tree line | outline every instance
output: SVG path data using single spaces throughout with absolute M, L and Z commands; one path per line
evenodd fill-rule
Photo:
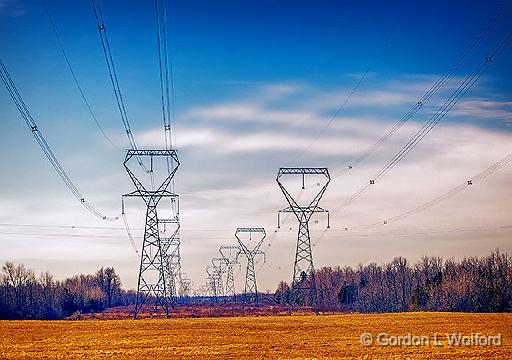
M 452 259 L 444 260 L 439 257 L 423 257 L 413 265 L 405 257 L 398 257 L 388 263 L 380 265 L 374 263 L 364 266 L 360 264 L 357 268 L 347 267 L 323 267 L 314 271 L 318 305 L 319 309 L 339 311 L 354 311 L 367 313 L 376 312 L 395 312 L 418 311 L 504 312 L 512 310 L 512 257 L 497 251 L 484 258 L 468 257 L 458 261 Z M 284 304 L 290 299 L 290 286 L 282 281 L 274 295 L 275 301 Z M 314 302 L 311 295 L 307 299 L 303 299 L 304 305 L 314 306 Z
M 325 267 L 315 270 L 316 305 L 311 292 L 306 298 L 298 299 L 304 306 L 317 306 L 320 310 L 335 311 L 353 311 L 365 313 L 379 312 L 433 311 L 490 312 L 506 312 L 512 310 L 512 257 L 497 251 L 483 258 L 467 257 L 457 261 L 453 259 L 444 260 L 439 257 L 422 257 L 417 263 L 411 264 L 405 257 L 397 257 L 393 261 L 380 265 L 373 263 L 356 267 Z M 101 268 L 94 274 L 82 274 L 58 281 L 49 271 L 38 274 L 22 265 L 6 262 L 0 271 L 0 319 L 59 319 L 69 317 L 77 313 L 96 313 L 110 307 L 135 304 L 135 291 L 123 289 L 118 275 L 112 267 Z M 274 294 L 262 294 L 262 303 L 288 305 L 290 301 L 292 292 L 288 283 L 281 282 Z M 192 298 L 204 305 L 207 298 Z
M 23 265 L 17 265 L 11 262 L 6 262 L 2 267 L 0 275 L 0 319 L 59 319 L 67 317 L 79 312 L 87 313 L 94 312 L 99 312 L 109 307 L 133 303 L 134 293 L 122 289 L 120 278 L 112 267 L 101 268 L 94 274 L 81 274 L 58 282 L 49 271 L 37 275 L 33 270 L 28 269 Z

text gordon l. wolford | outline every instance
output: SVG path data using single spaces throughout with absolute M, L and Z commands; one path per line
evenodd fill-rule
M 436 333 L 429 335 L 416 335 L 412 334 L 398 335 L 393 335 L 386 333 L 380 333 L 374 336 L 369 333 L 364 333 L 360 335 L 360 341 L 363 346 L 377 345 L 378 346 L 441 346 L 445 345 L 452 346 L 502 346 L 502 334 L 492 335 L 484 335 L 477 333 L 466 334 L 462 333 L 440 334 Z

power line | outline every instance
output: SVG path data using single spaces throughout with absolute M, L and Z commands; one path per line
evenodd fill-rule
M 455 75 L 457 71 L 465 62 L 467 57 L 479 47 L 483 40 L 504 17 L 506 12 L 512 4 L 512 2 L 507 2 L 506 4 L 478 35 L 475 39 L 452 64 L 446 73 L 436 80 L 432 86 L 416 103 L 403 117 L 392 126 L 390 130 L 362 154 L 356 157 L 334 176 L 334 178 L 338 177 L 344 172 L 353 168 L 361 163 L 370 156 L 388 140 L 420 110 L 424 107 L 427 102 L 444 87 L 447 82 Z
M 105 59 L 106 61 L 110 80 L 114 93 L 121 118 L 131 149 L 137 150 L 136 143 L 131 128 L 123 98 L 113 58 L 110 44 L 104 19 L 100 0 L 91 0 L 100 37 Z M 140 157 L 137 157 L 137 161 L 143 170 L 148 171 L 145 165 L 142 161 Z
M 382 226 L 402 220 L 419 212 L 421 212 L 455 195 L 469 188 L 473 185 L 483 181 L 497 172 L 504 167 L 512 162 L 512 153 L 509 154 L 472 177 L 468 180 L 431 200 L 403 213 L 397 215 L 375 223 L 345 229 L 368 229 Z
M 512 225 L 504 225 L 500 226 L 490 226 L 470 228 L 448 229 L 430 229 L 422 231 L 410 232 L 400 232 L 378 233 L 355 234 L 351 235 L 348 234 L 344 236 L 343 235 L 333 236 L 339 238 L 350 237 L 354 236 L 355 237 L 369 238 L 374 237 L 385 237 L 389 236 L 398 237 L 402 237 L 414 235 L 433 235 L 451 233 L 480 232 L 478 231 L 504 231 L 512 229 Z
M 123 125 L 132 150 L 137 150 L 137 147 L 131 128 L 123 98 L 113 58 L 110 44 L 104 19 L 101 4 L 101 0 L 91 0 L 103 50 L 104 55 L 107 65 L 110 81 L 112 86 Z M 122 217 L 126 232 L 132 246 L 137 254 L 139 254 L 138 250 L 133 239 L 127 219 L 123 208 Z M 150 175 L 151 183 L 153 183 L 153 174 L 152 169 L 148 170 L 140 156 L 136 156 L 136 160 L 141 168 Z
M 497 172 L 512 162 L 512 153 L 509 153 L 501 159 L 495 162 L 483 170 L 473 176 L 468 180 L 431 200 L 408 211 L 381 221 L 362 226 L 339 228 L 332 228 L 329 232 L 350 232 L 363 230 L 367 230 L 380 227 L 402 220 L 419 212 L 421 212 L 465 190 L 478 183 L 483 181 Z M 508 230 L 512 228 L 510 225 L 491 227 L 487 226 L 472 228 L 451 228 L 421 229 L 421 232 L 409 233 L 367 234 L 354 234 L 354 236 L 361 237 L 396 236 L 439 234 L 443 233 L 462 232 L 487 231 Z M 326 234 L 325 229 L 312 245 L 316 246 L 323 238 Z M 260 269 L 264 266 L 263 264 Z
M 347 171 L 352 169 L 364 161 L 386 142 L 422 108 L 423 108 L 428 101 L 443 88 L 448 81 L 455 75 L 457 71 L 465 62 L 467 57 L 479 47 L 483 40 L 504 17 L 506 13 L 512 5 L 512 2 L 507 2 L 505 5 L 478 35 L 475 39 L 452 64 L 447 72 L 437 80 L 432 86 L 416 103 L 400 120 L 395 123 L 389 131 L 376 142 L 366 151 L 352 160 L 332 177 L 337 178 Z M 337 115 L 348 102 L 350 95 L 329 122 L 322 130 L 322 132 L 330 125 Z M 269 191 L 263 200 L 263 204 L 267 201 L 270 191 Z M 404 17 L 408 10 L 406 8 L 400 19 Z M 364 192 L 370 187 L 367 183 Z M 398 20 L 397 29 L 399 24 L 403 20 Z M 316 141 L 319 135 L 313 140 Z M 364 73 L 362 80 L 366 75 Z
M 168 17 L 170 18 L 170 8 L 167 7 L 168 1 L 161 2 L 161 0 L 155 0 L 155 11 L 157 39 L 157 46 L 159 62 L 159 70 L 161 97 L 161 102 L 162 116 L 164 128 L 165 147 L 168 151 L 173 148 L 173 140 L 174 132 L 173 128 L 175 123 L 175 100 L 174 77 L 174 73 L 172 55 L 172 47 L 171 38 L 167 36 L 170 25 L 170 20 L 168 22 Z M 175 201 L 171 198 L 171 206 L 174 213 L 179 214 L 179 210 Z M 172 163 L 167 158 L 167 171 L 169 175 L 172 171 Z M 171 184 L 171 191 L 175 192 L 175 179 L 173 178 Z
M 0 58 L 0 76 L 18 110 L 28 126 L 41 149 L 59 176 L 68 188 L 81 204 L 90 212 L 97 217 L 109 221 L 113 221 L 119 219 L 116 217 L 108 217 L 96 209 L 92 204 L 87 201 L 69 177 L 48 144 L 46 140 L 32 116 L 11 77 L 1 57 Z
M 101 124 L 94 113 L 90 104 L 81 86 L 77 76 L 70 62 L 69 58 L 65 49 L 54 21 L 48 8 L 46 0 L 42 0 L 43 5 L 50 24 L 52 29 L 60 48 L 62 54 L 66 62 L 68 68 L 72 76 L 77 88 L 92 119 L 95 123 L 103 136 L 116 150 L 122 151 L 118 146 L 113 143 L 104 130 Z
M 312 246 L 315 247 L 325 236 L 328 232 L 330 233 L 335 232 L 343 233 L 346 235 L 340 235 L 332 236 L 332 238 L 368 238 L 391 237 L 402 237 L 416 235 L 433 236 L 443 234 L 459 233 L 478 232 L 484 232 L 505 231 L 512 230 L 512 225 L 498 225 L 496 226 L 489 226 L 467 227 L 465 228 L 461 227 L 449 228 L 451 227 L 443 228 L 412 228 L 413 231 L 403 231 L 408 229 L 396 229 L 400 231 L 394 232 L 368 233 L 362 233 L 363 228 L 347 228 L 334 228 L 328 231 L 324 230 L 320 236 L 313 242 Z M 265 265 L 274 268 L 287 268 L 293 265 L 293 261 L 282 265 L 271 265 L 268 261 L 258 268 L 258 271 L 262 269 Z
M 422 235 L 426 236 L 455 233 L 480 232 L 484 232 L 505 231 L 512 230 L 512 225 L 500 225 L 496 226 L 484 226 L 465 228 L 449 228 L 411 229 L 415 231 L 409 232 L 400 231 L 398 232 L 376 233 L 362 233 L 359 231 L 352 228 L 348 230 L 344 229 L 335 229 L 329 230 L 329 233 L 334 232 L 342 232 L 346 234 L 344 235 L 331 236 L 334 238 L 358 238 L 393 237 L 403 237 L 417 235 Z M 325 229 L 312 245 L 314 248 L 322 240 L 327 233 Z M 293 262 L 289 262 L 285 264 L 277 266 L 275 265 L 268 265 L 268 266 L 281 269 L 282 268 L 287 268 L 293 265 Z M 259 270 L 269 263 L 267 262 L 261 266 Z M 408 230 L 406 229 L 397 229 L 400 230 Z
M 121 227 L 108 227 L 90 226 L 68 225 L 53 225 L 31 224 L 8 223 L 0 223 L 0 227 L 18 227 L 41 228 L 53 228 L 66 229 L 101 230 L 125 230 Z
M 95 230 L 125 230 L 125 227 L 112 227 L 94 226 L 72 225 L 54 225 L 32 224 L 8 223 L 0 223 L 0 227 L 22 227 L 45 228 L 53 228 L 72 229 Z M 186 232 L 215 232 L 232 233 L 232 230 L 224 229 L 187 229 Z M 131 230 L 144 230 L 144 228 L 134 228 Z
M 39 233 L 35 233 L 13 232 L 0 232 L 0 235 L 8 235 L 27 236 L 31 236 L 52 237 L 56 237 L 79 238 L 109 238 L 124 239 L 119 236 L 111 235 L 97 235 L 75 234 L 57 234 Z
M 139 251 L 137 247 L 133 237 L 131 231 L 125 212 L 123 211 L 121 215 L 122 217 L 125 228 L 126 233 L 129 239 L 131 245 L 137 255 L 140 256 Z
M 173 143 L 175 116 L 175 104 L 174 75 L 172 55 L 172 43 L 169 35 L 170 29 L 170 1 L 154 0 L 155 10 L 157 39 L 157 48 L 158 52 L 162 115 L 164 130 L 165 146 L 166 150 L 170 150 L 174 148 Z M 171 219 L 161 219 L 165 222 L 167 220 L 176 227 L 172 235 L 164 240 L 166 247 L 166 266 L 168 273 L 168 277 L 173 279 L 170 288 L 175 291 L 175 280 L 176 274 L 179 282 L 180 290 L 183 286 L 183 282 L 179 274 L 181 274 L 181 242 L 180 205 L 178 196 L 170 198 L 171 215 Z M 175 171 L 173 162 L 166 158 L 167 172 L 169 175 Z M 176 193 L 175 186 L 175 180 L 172 176 L 170 187 L 171 192 Z
M 363 74 L 358 80 L 341 105 L 324 125 L 314 138 L 297 157 L 295 160 L 299 159 L 311 148 L 333 123 L 344 111 L 345 107 L 358 90 L 359 88 L 384 52 L 389 47 L 392 38 L 399 29 L 407 13 L 416 0 L 411 0 L 408 4 L 398 19 L 394 29 L 390 32 L 385 41 L 375 55 Z
M 172 43 L 167 35 L 168 31 L 168 24 L 167 17 L 170 16 L 170 9 L 166 8 L 167 0 L 162 5 L 161 0 L 155 0 L 155 10 L 157 34 L 157 46 L 159 62 L 160 88 L 161 91 L 162 115 L 164 126 L 165 141 L 166 149 L 171 149 L 173 145 L 172 132 L 172 124 L 174 123 L 175 115 L 174 77 L 173 63 L 172 58 Z
M 406 15 L 416 0 L 411 0 L 399 17 L 395 26 L 394 30 L 390 32 L 382 45 L 377 51 L 365 71 L 356 83 L 341 105 L 324 125 L 316 135 L 314 139 L 298 154 L 294 160 L 295 161 L 299 160 L 318 140 L 338 117 L 342 114 L 346 106 L 353 96 L 357 92 L 359 88 L 384 52 L 389 46 L 393 37 L 400 27 Z M 260 207 L 264 205 L 268 199 L 271 191 L 270 189 L 264 197 Z
M 462 82 L 458 87 L 443 104 L 430 118 L 422 127 L 408 142 L 381 170 L 377 172 L 369 182 L 357 191 L 343 204 L 334 210 L 343 210 L 367 192 L 375 183 L 381 179 L 395 166 L 403 160 L 406 156 L 446 115 L 462 98 L 484 73 L 490 64 L 492 64 L 495 58 L 511 38 L 512 32 L 510 32 L 498 41 L 494 50 L 489 53 L 473 70 Z

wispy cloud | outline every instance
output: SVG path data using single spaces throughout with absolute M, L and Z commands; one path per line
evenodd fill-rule
M 176 176 L 177 191 L 181 196 L 184 270 L 200 283 L 204 276 L 204 266 L 218 250 L 219 245 L 234 242 L 233 231 L 238 226 L 264 226 L 274 241 L 267 255 L 269 264 L 283 263 L 283 258 L 293 260 L 296 223 L 292 217 L 286 218 L 281 232 L 275 233 L 277 211 L 286 205 L 275 181 L 277 169 L 284 165 L 328 166 L 333 178 L 321 205 L 331 211 L 331 227 L 337 229 L 376 222 L 410 209 L 463 182 L 510 151 L 510 132 L 483 127 L 494 110 L 508 111 L 510 104 L 475 98 L 461 104 L 460 109 L 469 109 L 480 126 L 444 121 L 403 161 L 363 197 L 342 212 L 334 210 L 370 179 L 405 143 L 421 124 L 421 118 L 415 119 L 358 168 L 338 176 L 348 161 L 366 150 L 390 128 L 401 113 L 382 115 L 382 107 L 367 106 L 366 100 L 352 104 L 354 111 L 334 120 L 326 132 L 313 143 L 343 91 L 323 91 L 309 87 L 274 84 L 257 88 L 252 99 L 244 97 L 190 108 L 179 116 L 176 132 L 177 144 L 182 164 Z M 510 222 L 511 202 L 502 194 L 508 194 L 512 168 L 503 168 L 502 173 L 433 209 L 407 219 L 395 226 L 406 228 L 459 226 L 502 225 Z M 388 260 L 398 253 L 414 258 L 424 253 L 448 256 L 461 254 L 461 239 L 453 237 L 427 237 L 420 235 L 369 242 L 353 233 L 346 235 L 331 231 L 324 234 L 321 243 L 314 248 L 317 266 Z M 15 249 L 7 254 L 12 258 L 37 259 L 44 243 L 44 257 L 54 258 L 56 254 L 75 259 L 77 264 L 86 263 L 93 256 L 118 266 L 126 286 L 135 287 L 136 265 L 127 263 L 125 259 L 133 257 L 129 243 L 117 229 L 102 232 L 116 237 L 104 242 L 85 237 L 71 243 L 66 251 L 58 248 L 62 243 L 53 239 L 38 242 L 31 237 L 21 252 L 18 238 L 0 236 L 3 245 Z M 42 223 L 105 225 L 84 219 L 84 212 L 60 187 L 60 183 L 55 179 L 53 195 L 43 201 L 21 194 L 17 202 L 0 195 L 0 214 L 4 222 L 24 222 L 20 219 L 39 219 Z M 119 193 L 131 191 L 131 184 L 116 162 L 97 170 L 106 178 L 102 187 L 92 187 L 88 195 L 92 199 L 101 199 L 107 213 L 119 213 Z M 497 248 L 512 251 L 512 243 L 500 234 L 491 234 L 484 245 L 481 240 L 484 233 L 472 233 L 463 241 L 465 252 L 485 251 Z M 273 288 L 277 278 L 288 278 L 291 270 L 287 265 L 278 269 L 269 265 L 258 274 L 262 288 Z M 136 199 L 127 204 L 126 211 L 136 235 L 141 236 L 144 219 L 144 205 Z M 140 147 L 163 147 L 162 128 L 156 127 L 137 132 L 137 142 Z M 381 97 L 383 103 L 388 101 L 407 105 L 422 89 L 411 95 L 378 89 L 368 94 Z M 317 217 L 318 223 L 312 223 L 311 230 L 315 240 L 325 229 L 325 219 Z M 76 168 L 93 161 L 94 154 L 85 153 L 79 155 Z M 62 265 L 63 272 L 73 264 Z M 308 108 L 304 99 L 315 105 Z
M 318 119 L 311 113 L 296 111 L 279 111 L 262 108 L 259 104 L 243 103 L 228 103 L 226 104 L 221 104 L 205 107 L 201 107 L 190 110 L 183 115 L 183 119 L 199 119 L 204 122 L 219 121 L 243 122 L 262 123 L 269 125 L 295 125 L 306 124 L 312 120 Z
M 473 118 L 501 120 L 512 125 L 512 101 L 496 101 L 476 99 L 461 101 L 461 102 L 453 112 L 452 115 L 468 116 Z

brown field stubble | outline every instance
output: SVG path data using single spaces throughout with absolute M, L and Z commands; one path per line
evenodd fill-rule
M 512 358 L 512 314 L 421 313 L 401 313 L 397 314 L 351 314 L 320 316 L 280 316 L 213 318 L 149 319 L 139 320 L 28 321 L 0 321 L 0 358 L 13 359 L 59 358 L 63 359 L 86 358 L 176 358 L 191 357 L 199 359 L 260 358 L 290 358 L 301 359 L 324 358 L 403 359 L 468 359 L 473 358 L 492 359 L 503 359 Z M 416 335 L 433 337 L 436 332 L 444 344 L 417 346 L 362 346 L 359 335 L 366 332 L 375 335 L 382 333 L 393 335 Z M 456 333 L 490 335 L 502 334 L 502 346 L 448 346 L 445 333 Z

